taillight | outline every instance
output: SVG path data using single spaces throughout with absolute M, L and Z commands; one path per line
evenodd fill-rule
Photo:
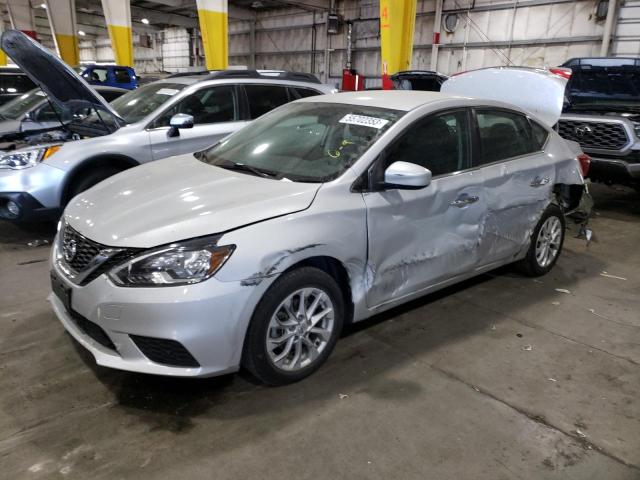
M 549 71 L 554 74 L 562 77 L 568 80 L 570 79 L 572 74 L 572 70 L 570 68 L 560 67 L 555 67 L 553 68 L 549 68 Z
M 584 153 L 582 153 L 576 157 L 580 165 L 582 176 L 585 177 L 587 176 L 590 168 L 591 157 L 588 155 Z

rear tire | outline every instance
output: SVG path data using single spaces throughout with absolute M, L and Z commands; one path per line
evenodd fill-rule
M 334 347 L 342 330 L 344 315 L 344 302 L 342 292 L 334 279 L 323 271 L 313 267 L 303 267 L 283 274 L 266 292 L 256 307 L 247 332 L 244 344 L 242 365 L 259 380 L 270 385 L 283 385 L 299 381 L 315 372 L 326 361 Z
M 515 264 L 516 268 L 522 273 L 528 276 L 535 277 L 546 275 L 553 268 L 559 257 L 563 246 L 565 235 L 565 217 L 561 208 L 552 203 L 543 213 L 531 236 L 530 246 L 524 259 Z

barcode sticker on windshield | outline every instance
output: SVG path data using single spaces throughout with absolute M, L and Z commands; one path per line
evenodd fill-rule
M 178 93 L 180 91 L 179 90 L 168 88 L 161 88 L 163 89 L 159 89 L 156 93 L 160 95 L 165 95 L 172 96 Z
M 338 122 L 347 124 L 363 126 L 379 129 L 383 128 L 387 124 L 389 123 L 389 120 L 373 117 L 361 115 L 351 114 L 347 114 Z

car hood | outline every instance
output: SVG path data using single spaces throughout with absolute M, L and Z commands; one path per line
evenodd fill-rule
M 65 221 L 83 235 L 96 242 L 115 247 L 148 248 L 186 239 L 224 232 L 249 224 L 306 209 L 310 206 L 320 185 L 275 180 L 227 170 L 201 162 L 190 154 L 157 161 L 128 170 L 108 179 L 74 198 L 65 211 Z
M 126 123 L 110 105 L 72 69 L 51 52 L 20 31 L 14 30 L 6 30 L 0 38 L 0 44 L 2 49 L 48 96 L 50 100 L 56 104 L 62 112 L 68 114 L 70 119 L 87 109 L 97 110 L 101 116 L 107 117 L 104 122 L 105 133 L 111 133 Z
M 522 67 L 491 67 L 454 75 L 444 82 L 441 88 L 441 92 L 454 95 L 459 95 L 504 102 L 515 106 L 534 115 L 549 127 L 553 127 L 557 122 L 562 112 L 567 79 L 546 70 Z

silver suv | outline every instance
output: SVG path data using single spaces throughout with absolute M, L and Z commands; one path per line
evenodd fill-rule
M 333 88 L 321 84 L 313 75 L 278 71 L 231 70 L 192 75 L 177 75 L 144 86 L 121 97 L 109 104 L 70 68 L 49 52 L 20 32 L 7 30 L 2 36 L 2 48 L 47 94 L 65 116 L 74 119 L 65 125 L 65 135 L 51 135 L 50 140 L 32 145 L 24 142 L 17 150 L 0 152 L 0 218 L 15 221 L 56 219 L 71 198 L 115 173 L 149 161 L 201 150 L 242 127 L 251 120 L 291 100 L 334 92 Z

